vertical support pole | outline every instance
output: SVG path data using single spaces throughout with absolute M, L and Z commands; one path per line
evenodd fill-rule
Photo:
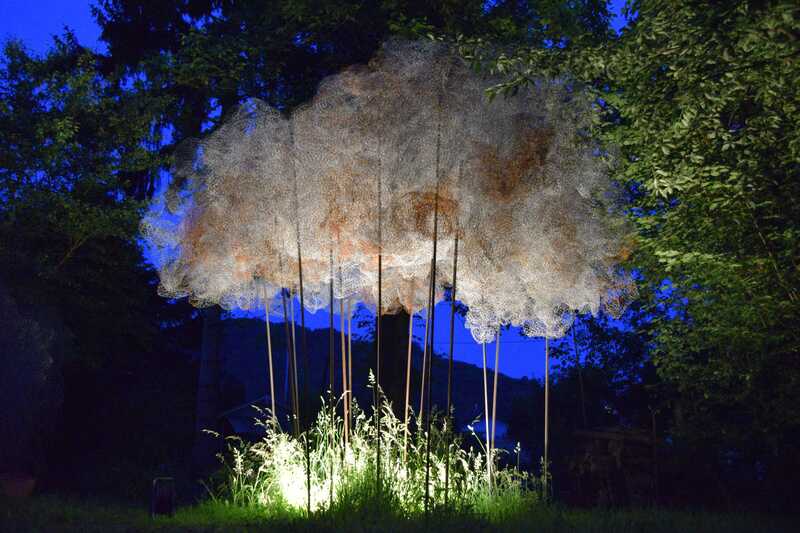
M 378 271 L 378 287 L 376 311 L 376 362 L 374 400 L 374 413 L 376 420 L 376 431 L 377 435 L 376 444 L 376 481 L 377 493 L 380 498 L 382 488 L 381 483 L 381 411 L 382 407 L 381 374 L 381 343 L 382 287 L 382 185 L 380 169 L 378 175 L 378 263 L 377 267 Z
M 430 465 L 431 443 L 431 408 L 432 404 L 431 391 L 431 378 L 432 362 L 434 355 L 435 321 L 435 295 L 437 248 L 438 238 L 438 199 L 440 176 L 442 95 L 439 91 L 437 105 L 437 131 L 435 151 L 435 179 L 433 233 L 433 241 L 428 312 L 430 323 L 427 372 L 425 371 L 426 376 L 428 401 L 425 419 L 426 431 L 426 462 L 425 485 L 425 509 L 426 521 L 430 511 Z M 443 85 L 446 78 L 442 78 Z
M 329 299 L 329 395 L 329 413 L 330 417 L 328 430 L 329 432 L 329 450 L 330 460 L 329 483 L 329 507 L 333 505 L 333 486 L 334 458 L 333 451 L 334 447 L 335 415 L 334 389 L 335 361 L 334 312 L 334 293 L 333 289 L 334 277 L 334 267 L 332 249 L 330 251 L 330 276 Z
M 457 230 L 454 241 L 453 276 L 453 281 L 451 299 L 450 329 L 448 369 L 446 407 L 445 420 L 445 442 L 446 446 L 445 469 L 445 485 L 444 500 L 445 508 L 448 508 L 449 498 L 450 442 L 450 436 L 453 429 L 454 419 L 451 412 L 452 408 L 452 387 L 454 340 L 454 328 L 457 288 L 458 235 Z
M 341 332 L 341 354 L 342 376 L 342 386 L 343 396 L 342 400 L 343 406 L 343 432 L 345 450 L 349 440 L 349 419 L 348 404 L 349 386 L 347 378 L 347 357 L 345 337 L 345 326 L 344 299 L 340 299 L 340 312 L 341 320 L 340 324 Z
M 436 268 L 438 233 L 438 189 L 439 147 L 440 140 L 437 136 L 436 167 L 437 178 L 434 201 L 433 249 L 432 256 L 430 284 L 428 306 L 428 313 L 430 322 L 428 351 L 428 363 L 425 372 L 426 376 L 428 401 L 425 415 L 426 437 L 426 462 L 425 485 L 425 513 L 427 518 L 430 511 L 430 465 L 431 443 L 431 408 L 432 404 L 431 391 L 431 380 L 432 362 L 434 355 L 435 309 Z
M 293 191 L 295 219 L 295 226 L 299 282 L 299 289 L 301 321 L 302 348 L 304 359 L 304 377 L 303 381 L 304 395 L 304 411 L 306 418 L 304 427 L 307 431 L 310 426 L 310 393 L 309 389 L 310 373 L 310 367 L 307 344 L 305 324 L 303 278 L 301 246 L 300 217 L 301 212 L 299 199 L 296 166 L 296 161 L 293 157 L 292 162 Z M 307 514 L 311 515 L 311 490 L 310 467 L 310 449 L 309 434 L 305 433 L 305 440 L 307 500 Z M 293 127 L 290 122 L 290 141 L 293 151 L 296 149 Z
M 289 361 L 289 380 L 293 415 L 291 420 L 293 429 L 294 437 L 299 439 L 299 410 L 297 390 L 297 364 L 294 325 L 293 298 L 289 301 L 291 312 L 291 319 L 287 311 L 287 289 L 281 289 L 287 344 L 287 357 Z
M 298 258 L 299 287 L 302 347 L 304 360 L 304 377 L 303 381 L 304 399 L 304 404 L 303 411 L 305 415 L 304 432 L 306 468 L 307 508 L 307 512 L 310 517 L 311 513 L 311 483 L 310 460 L 310 444 L 309 437 L 311 404 L 309 387 L 310 377 L 310 366 L 307 345 L 305 322 L 302 261 L 299 239 L 297 248 Z
M 426 310 L 425 323 L 425 328 L 423 344 L 423 357 L 421 373 L 420 398 L 420 405 L 417 417 L 417 423 L 419 429 L 420 427 L 419 422 L 424 420 L 424 406 L 426 382 L 426 375 L 428 351 L 428 333 L 429 329 L 430 309 Z
M 405 390 L 404 415 L 404 438 L 403 461 L 405 466 L 407 460 L 407 455 L 409 432 L 410 384 L 411 381 L 412 359 L 413 325 L 414 319 L 413 300 L 409 307 L 409 320 L 408 341 Z
M 275 397 L 274 376 L 272 350 L 270 326 L 269 304 L 265 286 L 264 293 L 265 316 L 266 324 L 266 336 L 268 359 L 269 386 L 270 390 L 271 408 L 271 414 L 273 422 L 277 422 L 277 416 L 275 404 Z
M 349 299 L 347 303 L 348 337 L 348 382 L 349 386 L 348 397 L 348 411 L 350 419 L 349 421 L 349 425 L 352 431 L 353 425 L 353 408 L 352 404 L 353 396 L 352 362 L 352 320 L 351 303 Z
M 544 423 L 543 478 L 543 484 L 545 496 L 545 500 L 549 501 L 549 478 L 548 450 L 549 444 L 549 337 L 545 336 L 545 392 L 544 411 L 545 409 Z

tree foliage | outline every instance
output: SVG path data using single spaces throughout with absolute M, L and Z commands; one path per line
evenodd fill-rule
M 615 175 L 628 190 L 628 209 L 637 229 L 637 249 L 629 264 L 640 272 L 654 333 L 654 359 L 661 375 L 678 390 L 675 434 L 718 447 L 716 461 L 731 453 L 766 471 L 767 480 L 789 466 L 796 469 L 796 437 L 800 428 L 800 373 L 795 361 L 799 354 L 800 284 L 800 204 L 800 122 L 800 61 L 800 10 L 796 3 L 784 0 L 715 2 L 641 0 L 628 4 L 629 24 L 618 38 L 600 45 L 566 49 L 526 49 L 492 58 L 479 43 L 469 42 L 463 50 L 477 62 L 509 76 L 507 82 L 497 87 L 498 92 L 514 91 L 543 73 L 568 76 L 597 95 L 598 112 L 595 133 L 617 151 Z
M 158 166 L 160 155 L 151 151 L 151 129 L 146 109 L 154 104 L 129 91 L 122 91 L 97 71 L 95 58 L 67 33 L 43 59 L 29 56 L 19 42 L 7 43 L 0 73 L 0 199 L 0 249 L 2 272 L 18 298 L 29 304 L 57 309 L 75 335 L 77 353 L 95 361 L 112 356 L 119 347 L 145 349 L 154 332 L 155 319 L 146 316 L 152 274 L 144 269 L 136 238 L 142 206 L 130 194 L 129 174 Z

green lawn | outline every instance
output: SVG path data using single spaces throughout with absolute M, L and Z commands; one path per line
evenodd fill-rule
M 174 517 L 151 520 L 146 509 L 116 504 L 102 504 L 97 502 L 53 496 L 39 495 L 27 500 L 0 500 L 0 532 L 40 531 L 45 532 L 76 531 L 119 532 L 126 531 L 193 531 L 200 532 L 223 531 L 348 531 L 352 532 L 373 531 L 406 533 L 429 529 L 433 531 L 467 531 L 474 533 L 482 531 L 575 532 L 631 533 L 636 532 L 772 532 L 794 531 L 790 518 L 769 515 L 733 514 L 655 510 L 580 510 L 538 505 L 490 519 L 481 519 L 468 515 L 449 516 L 442 514 L 432 515 L 427 523 L 423 517 L 408 519 L 396 516 L 388 509 L 369 511 L 365 508 L 342 510 L 329 514 L 320 514 L 309 520 L 291 515 L 269 515 L 260 510 L 237 508 L 213 503 L 181 508 Z

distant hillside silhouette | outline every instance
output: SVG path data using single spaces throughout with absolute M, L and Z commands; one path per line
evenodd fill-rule
M 265 329 L 265 321 L 240 318 L 224 320 L 221 355 L 223 371 L 222 382 L 223 408 L 228 409 L 252 402 L 269 394 Z M 453 383 L 453 402 L 457 425 L 461 428 L 483 412 L 483 375 L 480 367 L 454 360 Z M 320 397 L 326 393 L 328 381 L 329 341 L 329 328 L 313 330 L 307 329 L 307 343 L 311 368 L 309 386 L 314 412 L 320 407 Z M 352 340 L 354 395 L 360 406 L 369 411 L 372 404 L 372 391 L 367 387 L 368 373 L 374 362 L 375 346 L 372 340 L 357 340 Z M 283 323 L 272 323 L 271 328 L 277 404 L 290 405 L 286 383 L 287 371 L 285 327 Z M 515 379 L 500 373 L 497 414 L 499 420 L 509 420 L 512 410 L 512 404 L 515 399 L 524 401 L 532 395 L 531 383 L 526 379 Z M 447 384 L 447 357 L 438 353 L 432 363 L 432 394 L 435 409 L 444 410 Z M 415 412 L 419 409 L 420 372 L 422 364 L 422 347 L 415 342 L 412 351 L 412 407 Z M 341 353 L 340 332 L 335 329 L 335 379 L 337 396 L 341 394 Z M 395 405 L 395 411 L 401 413 L 403 398 L 390 398 Z M 299 350 L 302 330 L 296 325 L 296 334 Z M 299 369 L 303 372 L 303 356 L 298 352 Z M 489 373 L 490 394 L 493 374 Z

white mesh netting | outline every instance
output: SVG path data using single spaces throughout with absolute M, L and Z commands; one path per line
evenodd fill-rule
M 329 305 L 329 283 L 333 283 L 334 297 L 360 301 L 374 308 L 377 297 L 377 256 L 382 253 L 382 306 L 385 312 L 426 307 L 431 266 L 434 211 L 438 211 L 436 299 L 441 299 L 450 280 L 454 236 L 459 235 L 458 299 L 470 309 L 465 320 L 477 342 L 490 342 L 501 325 L 519 325 L 528 335 L 558 337 L 570 326 L 574 311 L 597 313 L 601 308 L 618 315 L 635 295 L 634 281 L 615 265 L 628 254 L 627 228 L 612 202 L 607 167 L 585 134 L 591 115 L 590 100 L 560 80 L 540 80 L 530 89 L 512 97 L 487 100 L 486 89 L 499 81 L 478 76 L 443 43 L 394 41 L 386 44 L 370 65 L 354 67 L 323 81 L 314 100 L 285 117 L 259 100 L 250 101 L 205 139 L 186 142 L 178 150 L 170 188 L 154 199 L 141 227 L 161 276 L 160 295 L 191 298 L 196 306 L 218 303 L 226 308 L 269 307 L 281 287 L 295 288 L 301 251 L 306 306 L 311 312 Z

